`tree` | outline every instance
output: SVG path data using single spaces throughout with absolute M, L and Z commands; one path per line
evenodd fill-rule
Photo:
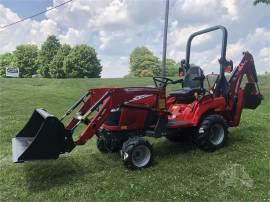
M 157 75 L 160 73 L 160 64 L 159 60 L 148 48 L 144 47 L 136 47 L 132 52 L 130 56 L 130 68 L 131 72 L 130 73 L 135 76 L 143 77 Z
M 172 59 L 166 59 L 166 66 L 167 72 L 167 76 L 171 77 L 179 75 L 178 74 L 178 69 L 179 65 Z
M 270 0 L 256 0 L 252 3 L 255 5 L 256 5 L 260 3 L 270 4 Z
M 71 50 L 71 47 L 69 45 L 65 44 L 64 45 L 63 44 L 59 50 L 58 50 L 51 63 L 50 62 L 49 73 L 50 77 L 55 78 L 65 78 L 66 76 L 66 74 L 64 68 L 64 61 L 65 59 L 69 54 Z
M 15 52 L 14 50 L 15 61 L 16 59 L 15 66 L 19 68 L 20 72 L 20 77 L 27 78 L 25 77 L 30 77 L 34 74 L 36 73 L 37 69 L 37 62 L 36 64 L 38 53 L 38 49 L 36 45 L 24 44 L 26 45 L 21 45 L 17 46 Z
M 3 77 L 5 76 L 5 68 L 9 66 L 15 66 L 15 58 L 14 54 L 10 53 L 6 53 L 1 55 L 0 56 L 0 76 Z
M 64 62 L 64 66 L 65 72 L 67 77 L 76 78 L 81 78 L 85 77 L 92 78 L 100 78 L 100 74 L 102 70 L 102 65 L 101 67 L 100 61 L 97 57 L 95 50 L 91 47 L 86 45 L 77 45 L 70 51 L 69 55 L 65 58 Z
M 44 43 L 42 44 L 40 53 L 38 59 L 38 66 L 39 64 L 38 70 L 40 74 L 44 77 L 50 77 L 49 70 L 51 61 L 52 61 L 58 50 L 61 46 L 60 42 L 59 41 L 56 37 L 56 36 L 51 35 L 53 36 L 48 36 L 48 37 Z

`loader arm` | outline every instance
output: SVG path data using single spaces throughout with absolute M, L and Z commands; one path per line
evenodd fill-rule
M 79 138 L 75 142 L 76 145 L 83 145 L 91 138 L 107 119 L 112 109 L 120 108 L 126 106 L 130 107 L 131 105 L 128 104 L 134 97 L 142 95 L 156 95 L 158 98 L 163 97 L 163 99 L 157 99 L 157 102 L 159 102 L 165 98 L 165 90 L 164 92 L 156 88 L 139 88 L 134 87 L 130 88 L 123 88 L 101 89 L 92 89 L 87 99 L 80 109 L 76 116 L 73 117 L 73 118 L 66 127 L 69 130 L 73 133 L 73 132 L 80 123 L 83 123 L 87 125 L 83 132 L 80 134 Z M 166 110 L 166 105 L 164 108 L 160 108 L 158 103 L 156 103 L 156 111 L 160 112 L 159 115 L 164 115 Z M 146 109 L 150 107 L 146 106 L 132 106 L 133 107 L 137 107 Z M 97 113 L 90 118 L 92 114 L 97 108 L 99 109 Z
M 87 140 L 91 138 L 95 134 L 96 130 L 100 128 L 100 127 L 106 120 L 110 112 L 115 106 L 111 105 L 112 98 L 110 94 L 109 93 L 105 93 L 102 97 L 96 104 L 92 109 L 92 106 L 90 109 L 84 116 L 80 117 L 79 122 L 82 121 L 86 121 L 84 122 L 88 124 L 87 126 L 80 136 L 78 140 L 76 141 L 75 142 L 76 145 L 81 145 L 85 144 Z M 100 106 L 101 105 L 102 105 L 98 113 L 93 117 L 89 120 L 88 121 L 88 116 L 95 110 L 94 108 L 96 108 Z

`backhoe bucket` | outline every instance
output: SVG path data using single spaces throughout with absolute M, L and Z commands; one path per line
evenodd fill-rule
M 261 104 L 261 100 L 263 99 L 261 95 L 259 94 L 255 94 L 255 96 L 252 92 L 255 88 L 255 84 L 253 83 L 248 83 L 245 85 L 244 92 L 244 105 L 243 107 L 247 109 L 255 109 Z
M 68 152 L 72 150 L 75 146 L 75 145 L 72 139 L 71 132 L 65 128 L 64 124 L 55 117 L 51 115 L 42 109 L 36 109 L 33 113 L 30 119 L 23 129 L 12 139 L 12 144 L 13 162 L 18 163 L 30 160 L 51 159 L 57 159 L 61 153 Z

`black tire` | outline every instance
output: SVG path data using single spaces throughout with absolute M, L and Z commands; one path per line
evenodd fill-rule
M 105 137 L 104 139 L 101 135 L 101 137 L 97 137 L 96 143 L 98 150 L 102 153 L 108 153 L 110 151 L 107 146 L 106 144 Z
M 100 152 L 104 153 L 113 152 L 118 152 L 121 150 L 124 140 L 125 142 L 128 138 L 128 135 L 125 133 L 108 133 L 108 132 L 104 130 L 101 130 L 97 132 L 97 141 L 96 139 L 97 148 L 98 148 Z
M 228 133 L 228 127 L 224 119 L 221 115 L 213 114 L 212 114 L 205 117 L 200 124 L 194 136 L 194 141 L 198 147 L 205 151 L 210 151 L 210 152 L 214 151 L 223 147 L 227 139 Z
M 153 150 L 151 145 L 148 141 L 141 137 L 131 137 L 133 138 L 129 138 L 126 142 L 124 142 L 121 152 L 121 158 L 125 166 L 130 169 L 140 169 L 148 167 L 151 165 L 153 158 Z

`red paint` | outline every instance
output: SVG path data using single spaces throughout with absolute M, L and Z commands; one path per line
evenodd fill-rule
M 162 88 L 138 87 L 114 88 L 106 88 L 90 89 L 90 94 L 83 105 L 78 112 L 82 115 L 88 112 L 91 107 L 106 93 L 111 93 L 103 102 L 99 108 L 99 111 L 88 121 L 87 126 L 76 142 L 77 145 L 83 144 L 92 137 L 100 127 L 101 127 L 110 132 L 121 131 L 140 131 L 145 130 L 145 122 L 151 109 L 152 113 L 156 112 L 156 118 L 166 115 L 168 118 L 168 124 L 167 128 L 176 129 L 187 127 L 197 127 L 204 116 L 209 113 L 217 113 L 223 116 L 231 128 L 239 124 L 244 101 L 244 92 L 240 87 L 243 77 L 246 73 L 249 83 L 255 83 L 255 78 L 253 72 L 253 68 L 255 68 L 252 55 L 246 52 L 241 62 L 232 75 L 229 85 L 230 86 L 227 101 L 226 98 L 221 95 L 217 97 L 213 95 L 201 95 L 190 104 L 178 104 L 175 97 L 171 96 L 166 97 L 166 91 Z M 113 126 L 104 124 L 106 121 L 111 110 L 120 110 L 120 116 L 118 124 Z M 72 129 L 79 121 L 74 117 L 65 128 Z M 252 91 L 252 95 L 259 95 L 255 87 Z M 141 109 L 135 107 L 144 107 L 150 110 Z M 132 108 L 123 107 L 123 105 L 127 105 Z M 153 124 L 147 129 L 155 127 Z

